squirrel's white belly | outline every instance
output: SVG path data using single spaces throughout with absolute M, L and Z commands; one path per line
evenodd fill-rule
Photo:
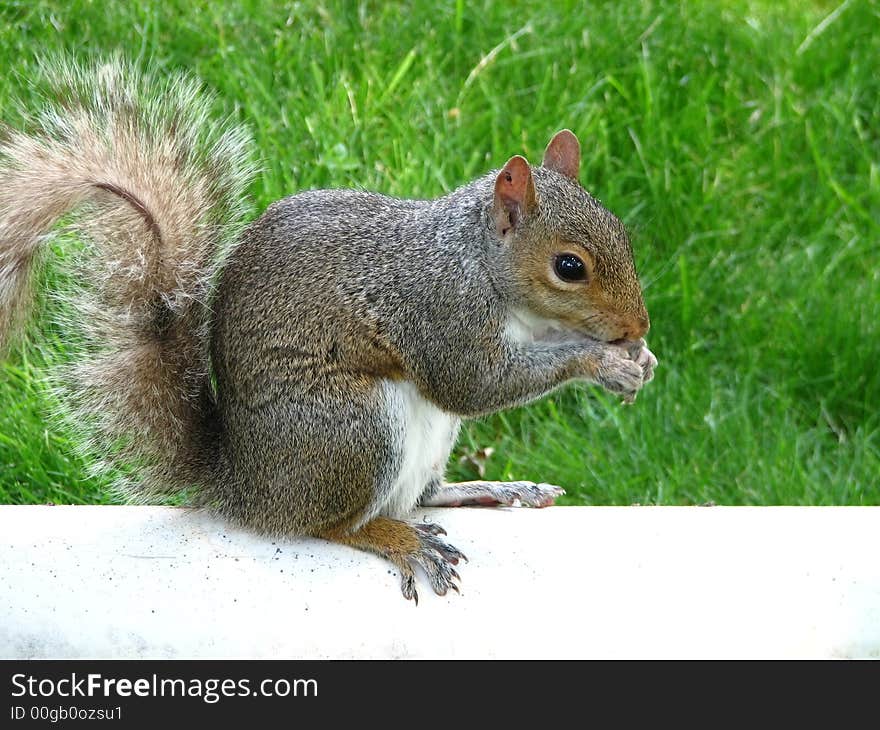
M 380 515 L 403 517 L 409 515 L 432 478 L 443 475 L 449 455 L 455 443 L 460 425 L 460 418 L 442 410 L 424 398 L 413 384 L 405 381 L 384 381 L 383 388 L 385 398 L 397 448 L 401 456 L 400 466 L 390 488 L 378 496 L 371 516 Z

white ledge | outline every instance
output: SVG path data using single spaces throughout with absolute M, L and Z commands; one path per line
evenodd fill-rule
M 0 658 L 169 658 L 608 657 L 880 657 L 880 508 L 665 508 L 435 509 L 418 512 L 448 529 L 450 541 L 471 559 L 460 566 L 462 595 L 435 596 L 420 575 L 418 607 L 402 598 L 397 575 L 379 558 L 317 540 L 303 539 L 272 542 L 183 509 L 144 507 L 48 507 L 0 506 Z

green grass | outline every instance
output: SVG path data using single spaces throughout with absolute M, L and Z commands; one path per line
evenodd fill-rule
M 880 504 L 880 8 L 875 1 L 850 0 L 841 6 L 827 2 L 617 3 L 443 3 L 114 2 L 5 1 L 0 14 L 0 118 L 12 119 L 11 100 L 29 95 L 27 77 L 35 54 L 55 50 L 102 53 L 120 49 L 143 64 L 192 70 L 219 93 L 218 106 L 252 125 L 265 170 L 250 191 L 257 210 L 283 195 L 311 187 L 354 186 L 401 196 L 436 196 L 522 152 L 536 162 L 552 133 L 565 126 L 575 130 L 583 144 L 582 182 L 630 226 L 653 328 L 648 340 L 661 361 L 656 379 L 630 408 L 588 386 L 572 386 L 532 406 L 469 424 L 452 464 L 452 476 L 474 477 L 468 454 L 492 445 L 486 476 L 550 481 L 568 487 L 568 503 Z M 63 356 L 63 332 L 15 352 L 0 376 L 0 503 L 106 501 L 106 485 L 90 479 L 64 433 L 46 427 L 43 361 Z

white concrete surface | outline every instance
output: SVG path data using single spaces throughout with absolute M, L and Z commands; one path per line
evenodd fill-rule
M 142 507 L 3 507 L 0 515 L 0 657 L 270 657 L 287 658 L 392 657 L 880 657 L 880 508 L 665 508 L 435 509 L 422 512 L 446 527 L 451 541 L 471 558 L 461 569 L 463 594 L 437 598 L 423 582 L 419 607 L 401 598 L 397 577 L 381 559 L 315 540 L 268 541 L 185 510 Z

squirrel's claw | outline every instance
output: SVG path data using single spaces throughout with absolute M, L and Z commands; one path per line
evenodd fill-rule
M 452 566 L 451 562 L 433 550 L 422 550 L 415 554 L 414 558 L 424 570 L 435 593 L 442 596 L 451 588 L 459 592 L 454 580 L 460 580 L 458 574 Z
M 408 564 L 404 563 L 397 566 L 401 573 L 401 588 L 403 596 L 408 600 L 413 600 L 416 606 L 418 605 L 418 594 L 415 585 L 415 576 L 413 570 Z
M 423 533 L 420 538 L 424 549 L 430 549 L 440 554 L 444 559 L 453 564 L 457 564 L 462 559 L 467 563 L 467 557 L 458 549 L 443 540 L 435 534 Z
M 434 592 L 439 595 L 445 595 L 450 590 L 461 593 L 456 581 L 462 580 L 453 566 L 462 559 L 467 560 L 466 556 L 460 551 L 440 538 L 437 530 L 442 530 L 439 526 L 426 523 L 417 523 L 412 525 L 415 530 L 420 544 L 418 548 L 394 561 L 401 573 L 401 590 L 406 599 L 412 599 L 418 606 L 418 595 L 415 585 L 415 578 L 412 565 L 417 564 L 423 569 Z
M 436 523 L 430 523 L 425 522 L 421 523 L 414 523 L 413 527 L 420 532 L 432 535 L 434 536 L 447 535 L 446 530 Z

